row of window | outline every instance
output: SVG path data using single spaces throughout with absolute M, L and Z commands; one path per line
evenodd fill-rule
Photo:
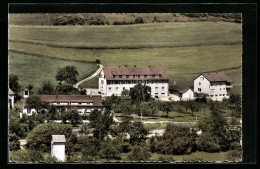
M 114 78 L 118 78 L 116 77 L 123 78 L 129 78 L 130 76 L 134 78 L 141 78 L 141 76 L 145 78 L 149 77 L 153 77 L 153 78 L 157 76 L 157 77 L 161 77 L 161 75 L 113 75 Z
M 112 87 L 107 88 L 110 90 L 112 90 Z M 118 88 L 120 87 L 115 87 L 116 90 L 120 89 Z M 155 90 L 158 90 L 158 87 L 155 87 Z M 165 87 L 160 87 L 163 89 L 165 89 Z M 123 87 L 123 90 L 125 90 L 125 87 Z M 131 88 L 130 87 L 130 89 L 131 89 Z
M 216 95 L 218 94 L 214 95 L 210 95 L 210 97 L 214 97 L 215 95 L 215 97 L 220 96 L 230 96 L 227 94 L 222 94 Z
M 150 80 L 144 81 L 145 80 L 141 81 L 142 80 L 138 81 L 131 80 L 127 81 L 107 81 L 108 86 L 110 84 L 133 84 L 144 83 L 148 84 L 159 83 L 167 83 L 167 81 L 162 80 L 158 80 L 154 81 Z M 101 81 L 101 84 L 103 84 L 103 81 Z
M 77 102 L 77 103 L 78 105 L 85 104 L 92 104 L 92 102 Z M 72 104 L 75 104 L 76 102 L 69 102 L 65 103 L 62 104 L 70 104 L 68 105 Z M 60 105 L 60 102 L 55 102 L 52 104 L 56 104 Z

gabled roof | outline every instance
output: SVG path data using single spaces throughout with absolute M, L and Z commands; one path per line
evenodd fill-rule
M 213 72 L 211 73 L 204 73 L 202 74 L 208 81 L 213 82 L 228 82 L 232 83 L 234 81 L 232 80 L 228 77 L 222 72 Z
M 114 68 L 110 68 L 106 67 L 107 68 L 103 68 L 103 70 L 107 80 L 155 80 L 153 79 L 160 80 L 168 80 L 168 76 L 166 72 L 166 69 L 161 67 L 142 67 L 144 68 L 138 67 L 126 67 L 122 68 L 118 67 Z M 160 75 L 160 77 L 148 78 L 114 78 L 114 75 Z
M 9 95 L 14 95 L 14 93 L 9 87 Z
M 182 94 L 188 91 L 190 88 L 189 88 L 185 86 L 181 86 L 172 84 L 172 85 L 169 86 L 169 90 L 172 90 Z
M 93 105 L 85 105 L 91 107 L 96 106 L 98 107 L 103 106 L 102 103 L 102 96 L 100 95 L 91 95 L 93 96 L 87 95 L 31 95 L 34 96 L 39 97 L 42 101 L 49 102 L 93 102 Z M 26 99 L 24 99 L 24 106 L 26 103 Z M 79 106 L 84 106 L 82 105 L 77 105 Z M 72 105 L 75 106 L 77 106 L 76 105 Z
M 66 142 L 65 135 L 52 135 L 52 142 Z

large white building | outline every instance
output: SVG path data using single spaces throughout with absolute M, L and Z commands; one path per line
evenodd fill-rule
M 161 97 L 168 96 L 168 82 L 169 80 L 165 68 L 157 67 L 146 67 L 142 68 L 136 67 L 128 67 L 120 68 L 122 67 L 119 67 L 115 68 L 103 68 L 100 74 L 99 79 L 99 93 L 100 93 L 106 96 L 110 96 L 113 94 L 117 96 L 120 96 L 122 91 L 126 89 L 130 90 L 136 85 L 139 83 L 144 84 L 151 87 L 151 96 L 154 97 Z
M 101 110 L 103 107 L 102 100 L 102 96 L 98 95 L 31 95 L 34 96 L 39 97 L 41 100 L 42 101 L 48 102 L 49 104 L 54 106 L 56 107 L 58 111 L 71 107 L 76 108 L 79 113 L 82 114 L 89 113 L 95 109 Z M 29 116 L 36 112 L 36 110 L 34 109 L 30 109 L 30 110 L 26 108 L 26 104 L 27 100 L 29 97 L 29 91 L 27 90 L 24 91 L 23 108 L 23 113 Z M 19 115 L 22 116 L 22 115 L 23 114 Z
M 211 73 L 204 73 L 198 76 L 198 77 L 194 79 L 194 92 L 208 94 L 211 99 L 214 100 L 221 100 L 224 98 L 229 98 L 230 93 L 230 89 L 232 88 L 233 81 L 223 73 L 221 72 L 215 72 Z

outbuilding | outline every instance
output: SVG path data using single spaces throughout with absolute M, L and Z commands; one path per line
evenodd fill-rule
M 55 157 L 60 161 L 64 162 L 65 160 L 65 145 L 66 141 L 65 139 L 65 135 L 52 135 L 51 146 L 51 156 Z
M 182 86 L 173 84 L 169 86 L 169 92 L 172 94 L 174 94 L 180 97 L 180 100 L 190 100 L 194 98 L 194 94 L 192 90 L 189 88 L 185 86 Z

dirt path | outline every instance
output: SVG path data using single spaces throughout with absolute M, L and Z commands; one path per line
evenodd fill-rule
M 89 77 L 82 80 L 73 85 L 73 87 L 78 89 L 78 86 L 87 81 L 92 79 L 98 75 L 101 71 L 103 67 L 103 65 L 99 64 L 99 69 L 94 73 L 90 76 Z

